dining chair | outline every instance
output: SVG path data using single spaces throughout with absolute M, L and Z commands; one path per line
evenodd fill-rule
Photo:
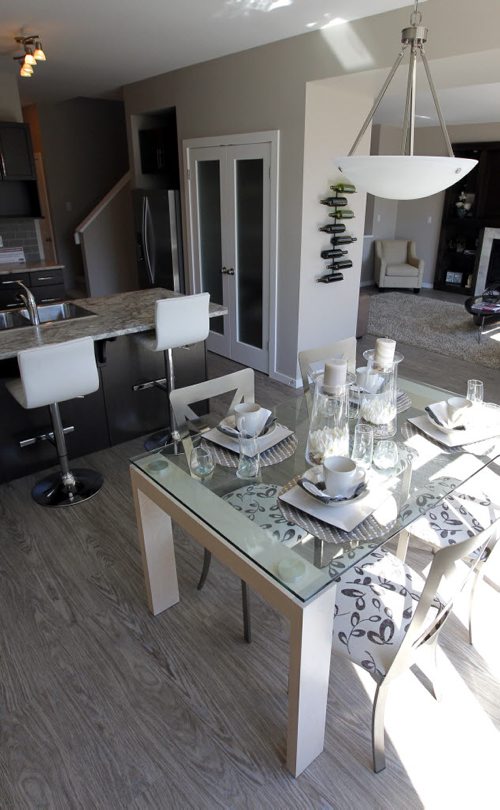
M 235 406 L 241 402 L 253 403 L 255 399 L 255 377 L 253 369 L 247 368 L 216 378 L 182 388 L 173 389 L 170 393 L 170 402 L 177 430 L 181 436 L 186 432 L 190 422 L 194 422 L 199 418 L 191 406 L 226 394 L 234 392 L 231 402 L 225 413 L 221 414 L 221 418 L 232 413 Z M 251 642 L 251 627 L 249 597 L 247 586 L 245 582 L 241 580 L 244 633 L 245 642 Z M 198 591 L 203 588 L 209 571 L 211 560 L 211 552 L 205 549 L 202 571 L 197 587 Z
M 372 552 L 363 562 L 338 579 L 333 636 L 333 652 L 342 654 L 371 674 L 377 684 L 372 713 L 373 770 L 377 773 L 385 768 L 385 705 L 389 687 L 394 678 L 414 664 L 417 652 L 426 650 L 431 654 L 434 667 L 439 634 L 452 609 L 455 596 L 463 588 L 485 550 L 497 541 L 500 523 L 498 519 L 486 529 L 436 551 L 431 563 L 427 577 L 423 577 L 395 555 L 383 549 Z M 475 560 L 468 566 L 461 566 L 460 561 L 471 558 Z M 438 698 L 434 683 L 432 689 L 433 697 Z
M 398 548 L 398 556 L 404 560 L 408 546 L 416 542 L 434 553 L 440 549 L 457 543 L 485 529 L 494 520 L 500 516 L 500 466 L 493 462 L 467 481 L 455 492 L 428 510 L 420 517 L 412 523 Z M 473 623 L 475 612 L 474 608 L 478 591 L 478 587 L 484 574 L 484 566 L 491 556 L 496 543 L 493 541 L 479 556 L 476 551 L 470 556 L 469 564 L 474 565 L 474 579 L 469 602 L 469 616 L 468 625 L 469 643 L 473 645 Z M 420 498 L 425 501 L 425 492 Z
M 352 337 L 340 340 L 328 345 L 313 349 L 306 350 L 299 352 L 298 359 L 304 394 L 308 391 L 310 387 L 309 369 L 312 363 L 320 361 L 326 361 L 333 358 L 338 358 L 342 357 L 347 360 L 348 371 L 355 372 L 356 366 L 356 337 Z

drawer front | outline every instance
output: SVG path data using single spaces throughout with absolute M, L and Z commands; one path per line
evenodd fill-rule
M 32 291 L 38 304 L 49 303 L 65 300 L 65 290 L 64 285 L 60 284 L 60 285 L 33 287 Z
M 29 287 L 30 281 L 30 274 L 27 272 L 20 272 L 18 273 L 11 273 L 3 275 L 0 275 L 0 293 L 9 291 L 10 290 L 22 291 L 16 283 L 17 279 Z
M 52 269 L 50 270 L 42 270 L 34 272 L 30 272 L 30 284 L 34 286 L 58 285 L 63 283 L 63 269 Z

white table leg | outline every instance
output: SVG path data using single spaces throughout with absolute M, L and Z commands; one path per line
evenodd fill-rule
M 136 513 L 139 540 L 143 564 L 148 605 L 151 612 L 156 615 L 175 604 L 179 601 L 179 595 L 171 520 L 167 513 L 136 486 L 133 478 L 133 490 Z
M 327 703 L 332 645 L 332 635 L 336 587 L 328 589 L 310 604 L 303 608 L 297 606 L 297 611 L 291 619 L 290 640 L 288 728 L 287 755 L 287 767 L 294 776 L 298 776 L 323 750 L 324 743 Z

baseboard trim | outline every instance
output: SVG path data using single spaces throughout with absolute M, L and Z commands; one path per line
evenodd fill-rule
M 296 378 L 292 378 L 281 373 L 277 372 L 270 372 L 269 377 L 275 381 L 276 381 L 295 389 L 302 387 L 302 381 L 300 377 Z

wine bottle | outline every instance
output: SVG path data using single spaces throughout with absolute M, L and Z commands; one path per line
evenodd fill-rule
M 354 218 L 354 212 L 350 209 L 335 209 L 332 213 L 331 211 L 328 216 L 340 219 Z
M 357 238 L 346 234 L 344 235 L 337 235 L 333 236 L 330 240 L 331 243 L 334 247 L 341 244 L 349 244 L 357 241 Z
M 343 194 L 350 194 L 356 192 L 356 187 L 351 184 L 340 182 L 330 186 L 330 190 Z
M 327 233 L 334 234 L 339 234 L 343 233 L 346 229 L 346 225 L 342 223 L 329 223 L 319 228 L 319 230 Z
M 330 207 L 341 206 L 347 205 L 347 198 L 343 197 L 334 197 L 330 196 L 320 201 L 321 203 Z
M 322 283 L 329 283 L 338 281 L 343 280 L 344 277 L 343 277 L 342 273 L 331 273 L 322 276 L 316 280 Z
M 348 253 L 348 250 L 343 250 L 339 248 L 335 248 L 333 249 L 325 250 L 321 251 L 321 258 L 326 259 L 332 259 L 337 258 Z
M 352 260 L 341 260 L 339 261 L 335 261 L 328 265 L 327 264 L 327 269 L 331 270 L 336 271 L 346 268 L 352 267 Z

